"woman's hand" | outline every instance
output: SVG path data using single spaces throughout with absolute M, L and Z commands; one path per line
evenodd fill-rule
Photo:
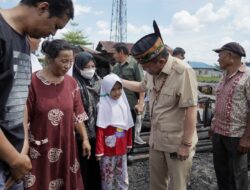
M 91 147 L 88 139 L 84 140 L 83 141 L 82 146 L 83 152 L 83 156 L 87 156 L 87 159 L 89 159 L 91 155 Z

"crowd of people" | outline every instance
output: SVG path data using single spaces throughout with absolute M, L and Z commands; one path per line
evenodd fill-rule
M 19 4 L 12 8 L 0 11 L 0 122 L 0 189 L 19 190 L 28 189 L 33 190 L 62 190 L 110 190 L 114 189 L 129 190 L 127 163 L 127 154 L 132 153 L 135 143 L 142 144 L 146 143 L 140 138 L 140 127 L 136 118 L 143 113 L 145 98 L 149 103 L 149 112 L 151 124 L 149 143 L 149 169 L 150 173 L 149 190 L 186 190 L 198 138 L 196 129 L 197 119 L 198 86 L 195 72 L 185 60 L 185 50 L 179 47 L 175 48 L 172 54 L 167 50 L 156 22 L 153 22 L 154 32 L 143 37 L 134 44 L 130 53 L 125 43 L 117 43 L 114 47 L 114 58 L 116 62 L 111 73 L 102 78 L 96 72 L 96 62 L 93 55 L 81 49 L 76 50 L 68 41 L 58 39 L 42 41 L 41 50 L 45 57 L 45 62 L 42 67 L 34 54 L 42 38 L 55 34 L 58 29 L 62 29 L 74 15 L 73 1 L 69 0 L 21 0 Z M 243 64 L 241 58 L 246 56 L 245 50 L 239 43 L 230 42 L 215 50 L 219 57 L 218 61 L 224 74 L 216 89 L 216 100 L 210 134 L 213 144 L 213 161 L 219 190 L 248 190 L 247 154 L 250 149 L 250 118 L 249 114 L 250 100 L 250 69 Z

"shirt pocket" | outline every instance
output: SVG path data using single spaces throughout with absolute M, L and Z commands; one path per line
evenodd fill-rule
M 160 96 L 161 100 L 160 99 L 161 103 L 163 103 L 165 105 L 174 105 L 176 102 L 176 90 L 173 88 L 164 87 L 166 88 L 162 89 L 162 92 Z
M 172 145 L 177 145 L 181 144 L 182 139 L 183 135 L 183 132 L 179 131 L 173 131 L 166 133 L 165 131 L 165 138 L 162 138 L 167 140 L 163 143 L 166 143 Z
M 121 77 L 124 79 L 129 80 L 133 80 L 134 82 L 135 78 L 134 71 L 131 69 L 125 69 L 121 71 Z

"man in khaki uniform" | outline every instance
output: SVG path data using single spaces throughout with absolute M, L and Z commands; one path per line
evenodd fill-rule
M 197 83 L 195 73 L 189 65 L 181 60 L 173 57 L 168 53 L 163 43 L 159 29 L 155 21 L 153 24 L 155 32 L 145 36 L 135 43 L 131 51 L 132 54 L 147 73 L 143 82 L 139 82 L 123 80 L 124 87 L 134 91 L 144 91 L 148 90 L 149 94 L 149 99 L 151 122 L 151 131 L 149 143 L 150 145 L 150 190 L 164 190 L 168 189 L 177 190 L 184 190 L 186 189 L 189 172 L 191 167 L 197 141 L 196 123 L 197 111 L 196 107 L 197 103 Z

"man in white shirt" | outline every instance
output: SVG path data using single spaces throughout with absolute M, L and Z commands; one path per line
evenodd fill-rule
M 29 42 L 30 46 L 31 54 L 30 53 L 32 68 L 32 73 L 39 70 L 42 70 L 42 66 L 37 57 L 35 54 L 35 53 L 37 50 L 41 41 L 40 37 L 39 39 L 29 37 Z

